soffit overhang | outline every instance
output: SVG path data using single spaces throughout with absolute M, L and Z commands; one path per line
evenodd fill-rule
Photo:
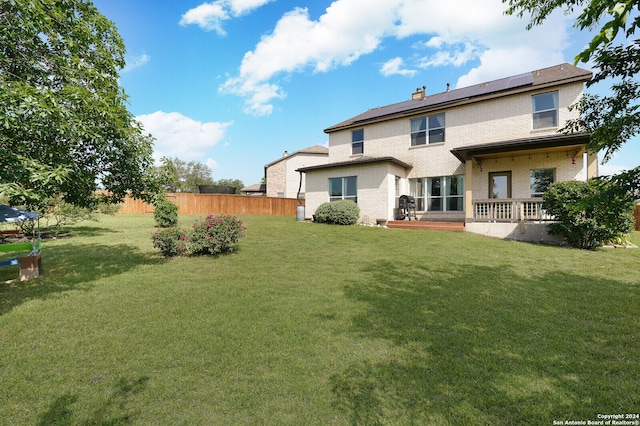
M 580 133 L 579 134 L 559 135 L 514 140 L 468 146 L 452 149 L 451 153 L 459 159 L 463 163 L 469 160 L 504 157 L 508 156 L 555 152 L 570 151 L 575 150 L 576 154 L 583 149 L 585 145 L 589 142 L 589 134 Z

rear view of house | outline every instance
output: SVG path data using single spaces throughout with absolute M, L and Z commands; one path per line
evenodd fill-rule
M 398 217 L 399 198 L 405 194 L 414 198 L 417 219 L 425 221 L 462 221 L 468 231 L 506 237 L 516 232 L 524 235 L 517 239 L 542 239 L 533 228 L 536 223 L 544 227 L 545 216 L 541 201 L 546 187 L 556 181 L 583 180 L 597 175 L 597 158 L 583 150 L 590 137 L 582 133 L 563 135 L 558 132 L 568 120 L 577 117 L 577 111 L 568 108 L 581 99 L 585 82 L 591 78 L 591 72 L 565 64 L 464 88 L 427 95 L 424 88 L 416 90 L 408 101 L 373 109 L 324 130 L 329 136 L 328 163 L 298 168 L 306 175 L 306 216 L 310 217 L 321 203 L 342 199 L 350 199 L 358 203 L 363 218 L 392 220 Z

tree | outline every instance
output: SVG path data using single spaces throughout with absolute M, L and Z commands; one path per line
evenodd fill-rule
M 105 18 L 89 0 L 0 0 L 0 150 L 0 198 L 9 203 L 34 208 L 42 207 L 50 196 L 61 196 L 65 202 L 82 207 L 90 207 L 96 204 L 95 191 L 99 186 L 110 192 L 107 202 L 120 202 L 128 192 L 135 197 L 150 200 L 160 188 L 157 179 L 149 172 L 152 165 L 152 137 L 146 134 L 126 107 L 127 96 L 118 84 L 118 72 L 124 65 L 124 44 L 114 24 Z
M 602 96 L 587 94 L 575 107 L 580 111 L 580 118 L 570 121 L 561 131 L 568 133 L 576 131 L 585 131 L 591 134 L 588 149 L 593 152 L 604 151 L 603 163 L 608 161 L 615 152 L 632 137 L 640 133 L 640 116 L 637 101 L 640 97 L 640 85 L 635 79 L 640 69 L 640 41 L 635 38 L 635 32 L 640 24 L 640 0 L 613 1 L 599 0 L 502 0 L 510 6 L 505 13 L 522 17 L 526 13 L 530 13 L 531 19 L 527 28 L 542 24 L 551 13 L 559 9 L 568 14 L 581 9 L 581 13 L 577 16 L 574 26 L 581 30 L 593 31 L 599 29 L 586 48 L 575 57 L 575 63 L 593 61 L 597 71 L 587 87 L 608 79 L 613 79 L 610 96 Z M 624 40 L 621 44 L 614 45 L 618 36 Z M 640 175 L 640 168 L 634 168 L 635 174 Z
M 225 187 L 229 188 L 233 188 L 235 190 L 234 194 L 240 194 L 241 190 L 244 186 L 243 182 L 241 180 L 237 179 L 221 179 L 219 180 L 214 182 L 214 186 L 220 187 L 221 188 Z
M 170 177 L 165 187 L 168 192 L 181 192 L 194 193 L 198 191 L 198 186 L 205 185 L 213 185 L 212 172 L 210 168 L 205 164 L 194 161 L 187 162 L 176 157 L 171 159 L 166 157 L 162 159 L 162 165 L 157 167 L 158 171 L 166 173 Z
M 626 189 L 615 181 L 620 178 L 616 176 L 585 181 L 573 181 L 557 182 L 550 185 L 544 195 L 544 205 L 547 213 L 555 217 L 556 221 L 549 224 L 549 233 L 553 235 L 562 235 L 571 246 L 584 249 L 594 249 L 608 243 L 625 241 L 625 236 L 632 230 L 633 222 L 630 212 L 635 205 L 634 201 L 628 197 Z

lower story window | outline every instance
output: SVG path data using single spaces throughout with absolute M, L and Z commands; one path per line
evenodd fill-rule
M 534 169 L 530 171 L 530 197 L 543 197 L 544 193 L 549 185 L 555 181 L 555 169 Z
M 349 177 L 329 178 L 329 189 L 330 201 L 335 201 L 339 200 L 348 199 L 353 201 L 357 203 L 357 176 L 353 176 Z
M 464 180 L 463 176 L 444 176 L 442 177 L 437 177 L 410 179 L 410 194 L 416 198 L 416 209 L 419 211 L 464 211 Z

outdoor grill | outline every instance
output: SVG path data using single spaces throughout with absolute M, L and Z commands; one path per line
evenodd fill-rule
M 412 215 L 415 220 L 416 218 L 415 207 L 415 197 L 408 195 L 403 195 L 399 197 L 397 213 L 396 214 L 396 220 L 403 220 L 407 217 L 410 221 Z

